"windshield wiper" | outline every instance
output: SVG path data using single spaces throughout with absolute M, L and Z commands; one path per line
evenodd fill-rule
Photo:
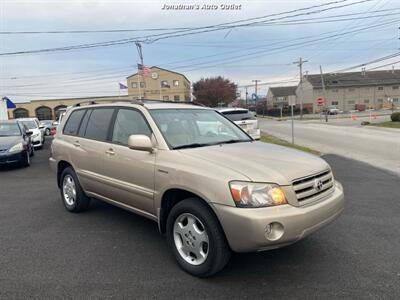
M 205 143 L 193 143 L 191 144 L 184 145 L 173 147 L 174 151 L 175 150 L 179 149 L 192 148 L 202 147 L 211 145 L 213 144 Z
M 233 140 L 229 140 L 216 143 L 217 144 L 230 144 L 235 143 L 246 142 L 250 142 L 250 140 L 237 140 L 231 139 Z

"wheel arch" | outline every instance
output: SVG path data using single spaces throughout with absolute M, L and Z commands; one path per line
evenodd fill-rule
M 61 175 L 64 170 L 69 167 L 73 168 L 73 166 L 68 162 L 64 160 L 62 160 L 58 162 L 57 167 L 57 184 L 59 188 L 61 185 L 61 181 L 60 183 L 61 177 Z
M 158 216 L 159 231 L 163 234 L 166 232 L 166 225 L 168 216 L 173 207 L 178 203 L 186 199 L 191 198 L 196 198 L 200 200 L 213 214 L 222 228 L 221 224 L 212 204 L 201 196 L 193 192 L 186 189 L 180 188 L 170 188 L 164 192 L 161 198 Z

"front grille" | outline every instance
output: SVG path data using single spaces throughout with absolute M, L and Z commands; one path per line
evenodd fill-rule
M 326 171 L 302 178 L 294 180 L 292 184 L 294 190 L 298 201 L 300 202 L 308 200 L 316 200 L 320 197 L 325 195 L 331 191 L 334 185 L 334 181 L 332 173 L 330 170 L 326 170 Z M 318 187 L 318 183 L 323 183 L 321 184 Z

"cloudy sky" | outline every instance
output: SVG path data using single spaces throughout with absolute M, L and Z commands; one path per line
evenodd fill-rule
M 36 50 L 120 40 L 125 39 L 142 40 L 145 65 L 155 65 L 184 73 L 192 82 L 204 77 L 221 75 L 234 81 L 241 86 L 251 84 L 254 79 L 260 79 L 259 95 L 265 94 L 269 85 L 297 83 L 299 70 L 293 62 L 300 57 L 309 61 L 304 64 L 304 71 L 311 73 L 319 72 L 320 64 L 325 72 L 338 70 L 373 60 L 399 51 L 400 0 L 366 0 L 362 3 L 354 4 L 363 0 L 339 0 L 330 5 L 304 10 L 300 10 L 336 0 L 223 0 L 190 0 L 102 1 L 78 0 L 38 1 L 0 0 L 0 96 L 6 96 L 18 102 L 36 99 L 108 95 L 118 95 L 118 82 L 126 83 L 126 76 L 136 72 L 136 64 L 139 60 L 135 45 L 131 43 L 85 49 L 9 55 L 14 52 Z M 231 27 L 194 34 L 194 28 L 239 21 L 247 26 Z M 156 40 L 148 35 L 159 35 L 184 30 L 180 28 L 190 28 L 187 35 Z M 167 10 L 162 7 L 179 4 L 198 5 L 200 9 Z M 124 32 L 59 33 L 60 31 L 83 31 L 128 30 Z M 367 66 L 373 68 L 400 61 L 396 58 Z M 222 10 L 221 5 L 236 5 L 237 10 Z M 268 16 L 257 20 L 265 23 L 247 24 L 255 21 L 247 19 Z M 216 9 L 209 10 L 203 9 L 203 5 L 215 5 Z M 58 33 L 20 33 L 25 31 L 58 32 Z

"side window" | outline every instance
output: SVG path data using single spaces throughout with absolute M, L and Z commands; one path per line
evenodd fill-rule
M 90 115 L 92 110 L 88 109 L 85 115 L 82 120 L 79 130 L 77 135 L 80 137 L 84 137 L 86 129 Z
M 105 141 L 107 138 L 109 128 L 114 111 L 114 108 L 98 108 L 93 110 L 89 118 L 85 133 L 85 138 L 97 140 L 101 141 Z
M 117 116 L 115 120 L 112 138 L 112 141 L 120 144 L 127 145 L 129 136 L 136 134 L 146 135 L 151 137 L 151 131 L 142 114 L 136 110 L 128 109 L 120 109 L 117 114 Z
M 85 110 L 83 109 L 73 111 L 67 121 L 65 127 L 64 125 L 63 133 L 67 135 L 76 135 L 81 121 L 84 114 L 85 114 Z

